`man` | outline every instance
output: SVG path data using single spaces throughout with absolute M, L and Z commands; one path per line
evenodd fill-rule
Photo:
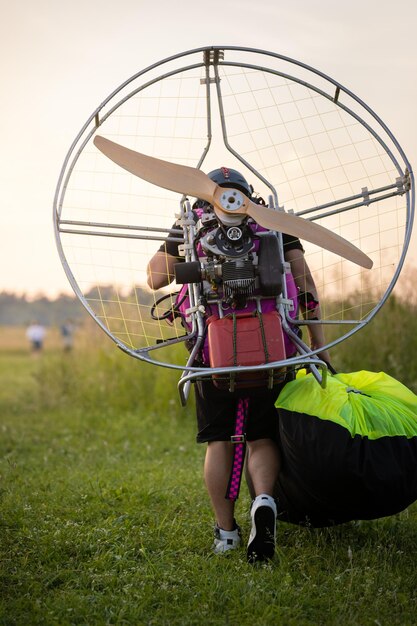
M 37 356 L 42 352 L 44 339 L 45 339 L 46 331 L 45 327 L 37 321 L 33 321 L 27 328 L 26 332 L 26 336 L 30 343 L 32 349 L 32 353 Z
M 234 517 L 235 502 L 225 498 L 231 471 L 234 451 L 231 440 L 234 430 L 237 402 L 242 395 L 249 400 L 249 415 L 246 432 L 248 452 L 247 459 L 247 468 L 254 496 L 251 511 L 252 526 L 247 549 L 248 562 L 264 561 L 272 558 L 275 548 L 275 541 L 277 506 L 272 494 L 279 472 L 279 455 L 276 440 L 276 425 L 277 415 L 275 403 L 282 385 L 276 385 L 273 390 L 261 389 L 246 389 L 232 393 L 219 389 L 209 379 L 196 383 L 195 388 L 198 430 L 197 441 L 207 443 L 207 448 L 204 467 L 204 478 L 216 519 L 214 547 L 215 553 L 222 553 L 238 547 L 241 542 L 241 533 Z M 298 239 L 283 234 L 285 260 L 290 263 L 295 282 L 301 295 L 300 306 L 306 317 L 319 319 L 320 315 L 317 291 L 311 274 L 305 261 L 303 247 Z M 174 279 L 174 265 L 182 260 L 178 255 L 178 244 L 169 242 L 163 244 L 148 264 L 148 284 L 154 291 L 167 285 Z M 236 170 L 221 168 L 207 175 L 220 186 L 236 188 L 251 198 L 253 190 L 244 177 Z M 316 349 L 326 344 L 321 325 L 310 325 L 309 330 L 312 348 Z M 329 361 L 328 352 L 321 352 L 320 357 Z

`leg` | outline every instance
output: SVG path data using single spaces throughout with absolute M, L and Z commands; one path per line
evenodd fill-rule
M 280 462 L 279 461 L 279 452 L 276 443 L 271 439 L 264 439 L 248 442 L 247 470 L 253 491 L 253 497 L 263 494 L 267 494 L 272 496 L 278 475 Z
M 233 432 L 236 413 L 236 398 L 231 394 L 217 389 L 211 381 L 202 381 L 195 386 L 197 417 L 199 431 L 197 437 L 198 442 L 208 442 L 205 461 L 204 472 L 206 486 L 216 518 L 215 537 L 213 547 L 214 552 L 218 554 L 238 547 L 241 543 L 240 530 L 234 519 L 234 501 L 229 500 L 225 497 L 231 473 L 234 453 L 234 447 L 229 438 Z
M 205 481 L 215 515 L 218 526 L 223 529 L 229 531 L 233 530 L 234 526 L 234 502 L 225 498 L 225 494 L 227 488 L 231 470 L 233 457 L 233 448 L 231 443 L 227 441 L 213 441 L 208 443 L 205 460 L 204 471 Z
M 247 557 L 250 563 L 254 563 L 271 559 L 274 555 L 275 545 L 276 523 L 277 508 L 273 496 L 274 487 L 279 471 L 279 455 L 277 446 L 273 440 L 265 438 L 250 442 L 248 446 L 248 474 L 250 478 L 250 485 L 254 500 L 251 510 L 252 526 L 247 549 Z

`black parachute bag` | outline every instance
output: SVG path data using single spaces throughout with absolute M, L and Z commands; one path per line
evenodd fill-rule
M 361 371 L 353 373 L 329 376 L 326 388 L 322 388 L 311 374 L 300 373 L 297 379 L 287 384 L 279 395 L 276 405 L 279 413 L 278 436 L 282 465 L 275 494 L 279 501 L 279 519 L 292 523 L 317 527 L 334 525 L 353 520 L 374 519 L 395 514 L 405 509 L 417 499 L 417 396 L 395 379 L 382 372 L 378 373 Z

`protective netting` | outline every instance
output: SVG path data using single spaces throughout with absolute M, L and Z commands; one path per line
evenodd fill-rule
M 87 222 L 101 225 L 92 227 L 69 224 L 62 225 L 61 230 L 83 230 L 85 234 L 61 233 L 61 239 L 68 263 L 85 300 L 96 316 L 110 332 L 130 348 L 150 346 L 163 339 L 182 336 L 185 332 L 177 321 L 172 328 L 163 320 L 156 321 L 151 316 L 151 310 L 161 295 L 152 291 L 147 285 L 147 263 L 168 235 L 152 229 L 170 229 L 180 208 L 179 195 L 156 187 L 128 173 L 103 156 L 90 140 L 80 154 L 67 186 L 60 222 L 67 221 Z M 99 132 L 108 138 L 140 151 L 160 158 L 193 166 L 197 164 L 207 142 L 206 96 L 204 86 L 200 85 L 201 70 L 182 72 L 177 76 L 160 81 L 133 95 L 120 106 L 102 123 Z M 173 299 L 168 299 L 155 308 L 154 317 L 160 317 L 172 305 Z M 87 229 L 91 233 L 106 233 L 106 236 L 85 233 Z M 153 239 L 136 239 L 139 234 Z
M 201 51 L 190 59 L 175 59 L 175 67 L 154 67 L 132 79 L 105 101 L 80 134 L 63 169 L 57 195 L 57 235 L 64 265 L 77 293 L 108 333 L 130 349 L 156 345 L 158 341 L 185 335 L 177 320 L 170 328 L 165 321 L 152 319 L 151 311 L 163 291 L 153 292 L 147 285 L 146 266 L 167 235 L 180 209 L 181 196 L 154 186 L 126 172 L 100 153 L 91 142 L 96 133 L 130 148 L 165 160 L 192 166 L 200 165 L 205 172 L 223 165 L 239 169 L 267 201 L 270 190 L 227 149 L 222 132 L 220 112 L 224 110 L 224 130 L 231 148 L 276 189 L 280 206 L 316 221 L 353 242 L 374 260 L 373 270 L 365 270 L 309 243 L 304 243 L 307 261 L 313 273 L 320 295 L 323 318 L 331 323 L 327 333 L 333 340 L 350 330 L 349 320 L 360 322 L 374 310 L 389 287 L 401 258 L 406 234 L 407 194 L 400 195 L 404 165 L 384 132 L 382 141 L 369 111 L 324 78 L 303 67 L 289 65 L 288 60 L 267 57 L 267 67 L 248 64 L 248 51 L 242 52 L 245 62 L 228 65 L 228 58 L 239 57 L 239 52 L 232 49 L 218 65 L 218 82 L 212 64 L 207 71 Z M 172 305 L 172 297 L 155 308 L 156 318 Z M 394 192 L 396 195 L 367 204 L 362 203 Z M 176 292 L 175 284 L 165 291 Z M 339 211 L 356 204 L 362 205 Z
M 361 319 L 371 311 L 389 285 L 403 249 L 406 218 L 406 196 L 396 196 L 325 217 L 326 213 L 339 206 L 350 206 L 364 200 L 363 195 L 370 191 L 394 185 L 399 174 L 391 157 L 365 126 L 331 100 L 305 86 L 266 72 L 232 68 L 233 72 L 222 72 L 221 87 L 230 145 L 267 178 L 277 190 L 280 205 L 302 216 L 313 217 L 321 224 L 352 242 L 373 259 L 374 265 L 372 271 L 365 270 L 309 243 L 304 244 L 308 261 L 320 293 L 324 319 Z M 303 213 L 312 208 L 330 204 L 353 196 L 363 196 L 358 199 L 344 202 L 333 207 L 327 206 L 311 213 Z

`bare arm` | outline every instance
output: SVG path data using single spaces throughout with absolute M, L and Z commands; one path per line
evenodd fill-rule
M 321 314 L 318 293 L 313 277 L 305 260 L 304 253 L 300 250 L 294 249 L 285 253 L 285 259 L 290 263 L 292 272 L 296 285 L 301 293 L 307 293 L 311 294 L 318 304 L 313 310 L 310 310 L 302 308 L 304 319 L 321 319 Z M 310 345 L 313 350 L 325 346 L 326 342 L 322 325 L 317 324 L 307 325 L 310 338 Z M 318 356 L 324 360 L 330 363 L 330 356 L 327 350 L 318 353 Z
M 161 251 L 158 251 L 150 260 L 147 267 L 147 285 L 153 290 L 157 290 L 171 283 L 174 278 L 174 265 L 179 261 L 176 257 Z

